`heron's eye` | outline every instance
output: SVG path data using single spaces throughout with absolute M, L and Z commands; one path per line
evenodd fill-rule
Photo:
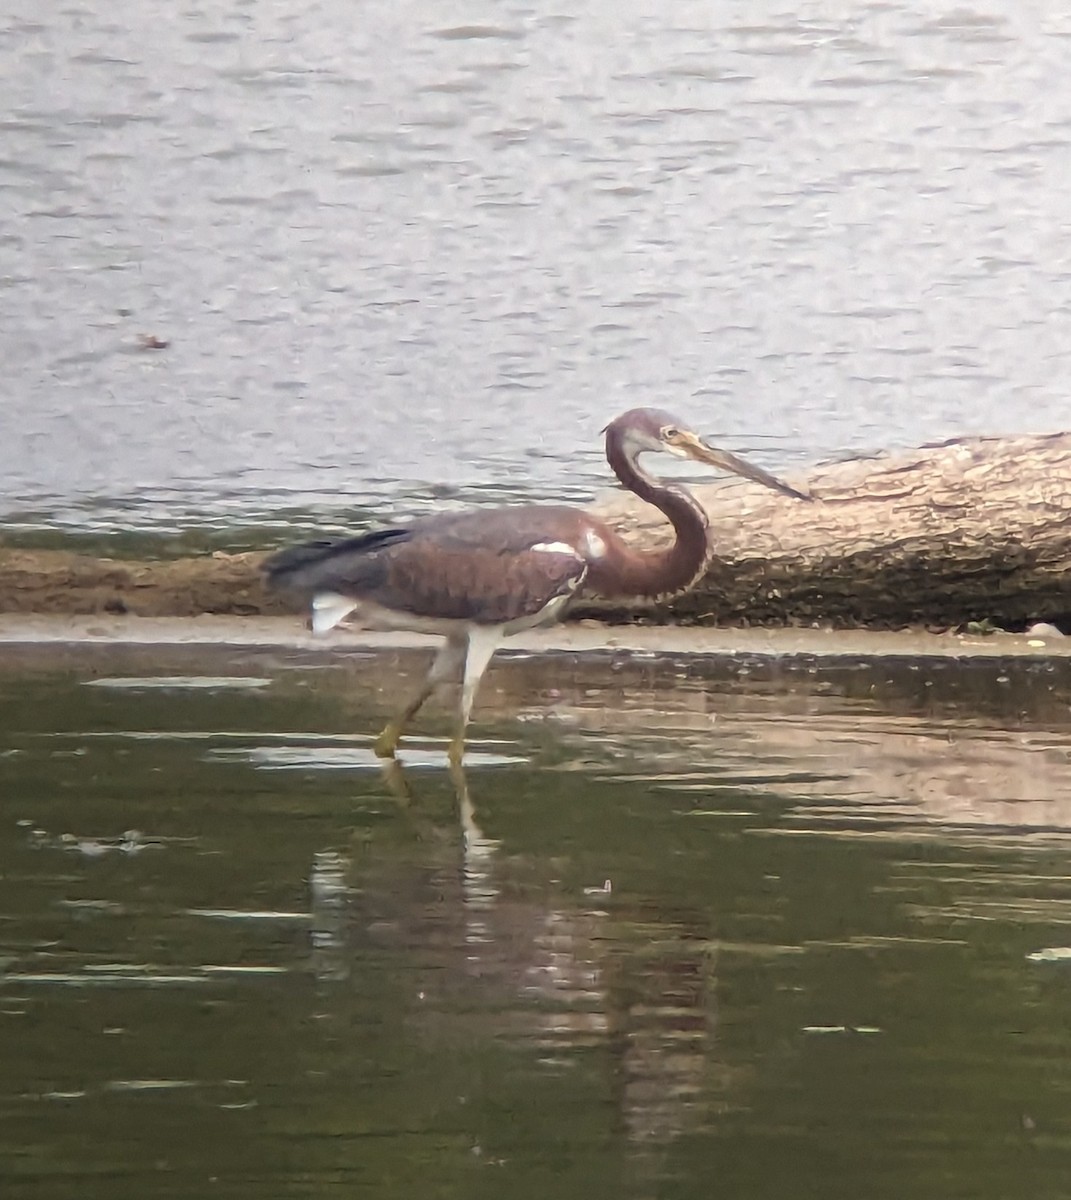
M 676 427 L 670 426 L 664 428 L 661 432 L 663 440 L 672 440 L 677 438 L 680 432 Z

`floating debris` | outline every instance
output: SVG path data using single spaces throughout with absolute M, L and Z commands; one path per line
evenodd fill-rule
M 879 1027 L 859 1026 L 833 1025 L 829 1026 L 803 1026 L 801 1032 L 811 1034 L 848 1034 L 871 1035 L 883 1032 Z
M 1026 955 L 1027 961 L 1038 962 L 1054 962 L 1071 961 L 1071 947 L 1054 947 L 1042 949 Z
M 144 350 L 162 350 L 168 348 L 170 344 L 170 340 L 162 339 L 154 334 L 139 334 L 137 339 L 139 347 Z

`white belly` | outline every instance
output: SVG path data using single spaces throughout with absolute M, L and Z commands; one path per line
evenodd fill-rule
M 403 631 L 451 636 L 464 634 L 477 623 L 463 619 L 426 617 L 389 609 L 366 600 L 357 600 L 335 593 L 328 592 L 315 595 L 312 601 L 312 627 L 315 634 L 324 634 L 348 618 L 352 618 L 351 623 L 366 629 L 382 631 Z M 487 626 L 498 629 L 506 636 L 559 620 L 571 596 L 567 595 L 554 598 L 539 611 L 500 625 Z

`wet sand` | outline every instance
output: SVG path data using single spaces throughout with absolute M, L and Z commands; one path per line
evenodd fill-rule
M 1071 638 L 1058 635 L 929 633 L 921 631 L 836 630 L 813 628 L 753 628 L 749 629 L 604 625 L 592 620 L 527 632 L 506 640 L 503 652 L 595 654 L 623 651 L 645 656 L 756 656 L 774 659 L 864 659 L 915 658 L 964 659 L 1014 657 L 1071 658 Z M 427 647 L 437 644 L 438 638 L 416 634 L 342 630 L 316 638 L 294 617 L 256 617 L 200 616 L 195 618 L 0 614 L 0 646 L 35 647 L 44 656 L 50 648 L 79 646 L 180 646 L 273 647 L 329 652 L 333 649 L 387 651 Z

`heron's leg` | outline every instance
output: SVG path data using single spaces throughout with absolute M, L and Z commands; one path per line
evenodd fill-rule
M 448 756 L 450 763 L 459 764 L 463 758 L 465 733 L 480 680 L 503 637 L 501 626 L 474 626 L 469 629 L 462 687 L 458 716 L 458 727 L 449 747 Z
M 400 714 L 388 723 L 378 737 L 374 745 L 374 753 L 381 758 L 393 758 L 402 734 L 409 722 L 436 688 L 454 676 L 465 658 L 467 640 L 462 636 L 448 638 L 440 647 L 432 663 L 421 689 Z

